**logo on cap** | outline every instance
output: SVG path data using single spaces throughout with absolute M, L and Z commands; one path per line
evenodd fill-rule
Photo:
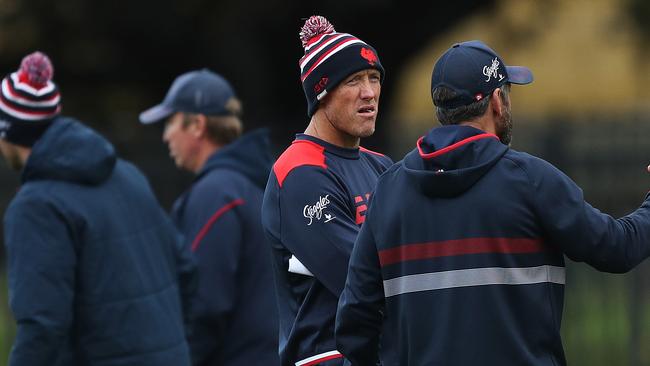
M 314 91 L 317 93 L 319 93 L 324 90 L 327 85 L 328 81 L 329 80 L 327 76 L 325 76 L 320 79 L 320 81 L 315 85 L 314 86 Z
M 362 47 L 360 53 L 361 57 L 367 60 L 369 64 L 374 66 L 378 59 L 375 53 L 371 50 L 364 47 Z
M 504 79 L 503 75 L 498 73 L 499 66 L 500 64 L 497 58 L 496 57 L 492 60 L 492 64 L 489 66 L 484 66 L 483 71 L 483 75 L 487 76 L 487 78 L 484 82 L 488 82 L 493 78 L 498 78 L 500 82 Z

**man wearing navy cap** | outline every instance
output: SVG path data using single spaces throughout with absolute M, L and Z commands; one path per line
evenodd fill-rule
M 338 349 L 355 365 L 374 365 L 379 357 L 384 365 L 566 365 L 560 334 L 565 278 L 564 255 L 575 261 L 583 261 L 602 271 L 619 273 L 629 271 L 650 255 L 650 199 L 628 216 L 618 219 L 602 213 L 585 202 L 580 188 L 563 173 L 543 160 L 510 148 L 512 124 L 509 92 L 511 84 L 528 84 L 534 79 L 528 68 L 507 66 L 494 51 L 478 40 L 454 45 L 440 57 L 433 69 L 431 89 L 438 120 L 443 126 L 431 130 L 417 141 L 415 149 L 380 178 L 372 202 L 352 253 L 346 285 L 339 302 L 335 331 Z
M 263 192 L 271 165 L 270 144 L 267 130 L 257 130 L 242 136 L 241 105 L 229 83 L 221 76 L 207 69 L 184 73 L 176 78 L 162 103 L 140 114 L 140 121 L 145 124 L 166 121 L 163 137 L 177 166 L 197 174 L 193 184 L 174 204 L 172 216 L 194 253 L 198 265 L 199 279 L 198 293 L 191 303 L 191 326 L 189 340 L 194 365 L 208 366 L 215 365 L 279 365 L 277 350 L 278 325 L 275 306 L 269 249 L 264 240 L 260 215 Z

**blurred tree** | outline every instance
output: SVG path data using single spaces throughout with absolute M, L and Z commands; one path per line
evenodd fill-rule
M 650 40 L 650 22 L 647 20 L 650 19 L 650 3 L 646 0 L 627 0 L 628 3 L 627 8 L 630 15 L 638 29 L 645 41 Z

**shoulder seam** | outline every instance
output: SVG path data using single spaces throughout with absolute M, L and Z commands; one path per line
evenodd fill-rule
M 278 159 L 273 166 L 273 171 L 279 186 L 281 187 L 284 181 L 291 171 L 301 166 L 315 166 L 327 169 L 327 165 L 325 161 L 325 148 L 311 141 L 305 140 L 295 140 L 292 144 Z
M 519 161 L 511 157 L 507 156 L 507 152 L 503 157 L 508 160 L 512 162 L 514 164 L 521 170 L 522 170 L 530 184 L 534 186 L 534 183 L 531 177 L 526 168 L 522 166 Z
M 523 165 L 518 161 L 511 157 L 507 156 L 508 152 L 505 153 L 503 157 L 508 160 L 510 161 L 517 166 L 517 168 L 521 170 L 525 175 L 529 183 L 529 186 L 531 190 L 531 195 L 530 195 L 532 203 L 536 210 L 537 208 L 538 210 L 537 203 L 534 193 L 535 188 L 535 184 L 532 178 L 525 167 L 521 166 Z

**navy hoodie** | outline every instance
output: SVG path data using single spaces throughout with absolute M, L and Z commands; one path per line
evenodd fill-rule
M 495 136 L 467 126 L 446 126 L 431 130 L 406 157 L 383 175 L 378 183 L 368 215 L 351 256 L 349 273 L 337 314 L 336 333 L 338 349 L 356 365 L 374 365 L 379 353 L 383 366 L 516 365 L 540 365 L 557 366 L 566 364 L 560 335 L 565 279 L 564 255 L 575 261 L 585 262 L 601 271 L 625 273 L 650 255 L 650 203 L 647 199 L 636 211 L 620 219 L 602 213 L 585 202 L 581 190 L 567 176 L 544 160 L 507 148 Z
M 190 365 L 189 352 L 185 339 L 179 284 L 189 293 L 193 270 L 189 248 L 182 248 L 182 240 L 164 211 L 158 204 L 144 176 L 131 164 L 117 158 L 112 145 L 92 130 L 69 118 L 58 117 L 33 147 L 22 174 L 22 186 L 5 213 L 5 244 L 7 249 L 10 305 L 17 322 L 17 332 L 9 363 L 13 366 L 78 365 L 131 366 Z
M 283 366 L 342 365 L 342 355 L 336 349 L 334 338 L 334 322 L 338 298 L 344 286 L 350 253 L 359 228 L 366 218 L 367 202 L 380 174 L 393 163 L 387 156 L 361 148 L 341 148 L 309 135 L 299 134 L 291 145 L 274 164 L 264 196 L 263 215 L 264 228 L 272 248 L 280 318 L 280 358 Z
M 277 353 L 277 332 L 278 326 L 271 268 L 270 250 L 265 243 L 260 217 L 264 186 L 272 163 L 268 130 L 260 129 L 249 133 L 220 149 L 208 159 L 191 186 L 174 204 L 173 217 L 190 244 L 199 268 L 199 288 L 191 310 L 192 328 L 189 339 L 194 365 L 206 366 L 275 365 L 279 364 Z

